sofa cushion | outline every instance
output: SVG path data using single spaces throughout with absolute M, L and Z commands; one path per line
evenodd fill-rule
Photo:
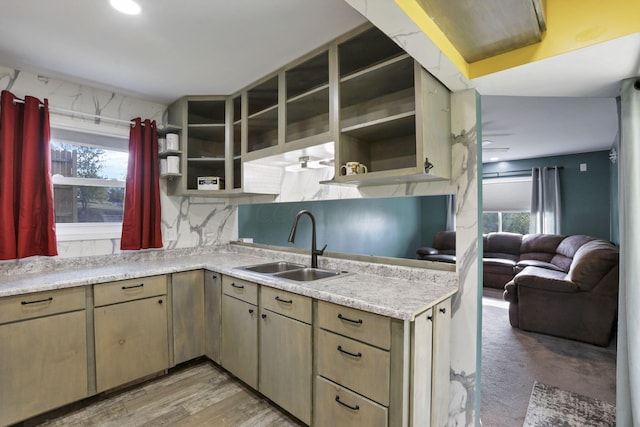
M 565 238 L 558 246 L 556 250 L 556 255 L 552 258 L 551 262 L 559 267 L 566 272 L 568 272 L 573 261 L 573 258 L 577 250 L 586 243 L 595 239 L 594 237 L 583 235 L 573 235 Z
M 523 236 L 520 234 L 514 233 L 501 232 L 497 233 L 488 233 L 484 242 L 484 253 L 495 253 L 519 256 L 520 252 L 521 241 Z
M 427 255 L 421 256 L 420 260 L 421 259 L 423 260 L 434 261 L 439 262 L 454 263 L 456 262 L 456 258 L 455 255 L 443 254 L 435 254 L 433 255 Z
M 567 278 L 576 284 L 581 290 L 586 291 L 591 290 L 606 275 L 619 264 L 619 249 L 612 243 L 599 239 L 586 242 L 576 251 Z
M 435 235 L 434 240 L 432 246 L 437 249 L 441 251 L 447 250 L 455 252 L 456 244 L 456 231 L 440 231 Z
M 519 260 L 535 260 L 550 263 L 552 259 L 556 254 L 556 250 L 559 244 L 567 237 L 562 235 L 540 234 L 528 234 L 523 236 L 520 251 L 520 255 Z
M 507 260 L 511 261 L 515 265 L 517 262 L 519 258 L 517 255 L 509 254 L 510 253 L 488 252 L 484 252 L 483 255 L 483 260 L 486 261 L 490 261 L 495 259 L 502 260 Z
M 578 292 L 580 289 L 575 283 L 568 279 L 567 274 L 561 271 L 550 270 L 545 268 L 535 267 L 526 267 L 524 270 L 516 275 L 513 280 L 517 287 L 528 287 L 535 288 L 539 290 L 545 290 L 557 292 Z
M 564 271 L 559 267 L 552 263 L 538 260 L 534 259 L 524 259 L 526 260 L 521 260 L 517 262 L 516 267 L 516 271 L 521 271 L 525 268 L 530 266 L 533 267 L 537 267 L 544 268 L 557 271 Z

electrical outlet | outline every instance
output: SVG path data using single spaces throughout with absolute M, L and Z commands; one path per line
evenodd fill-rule
M 166 241 L 176 241 L 177 239 L 177 233 L 173 228 L 169 228 L 164 231 L 164 236 Z
M 585 163 L 581 163 L 580 166 L 580 171 L 583 172 L 587 171 L 587 164 Z

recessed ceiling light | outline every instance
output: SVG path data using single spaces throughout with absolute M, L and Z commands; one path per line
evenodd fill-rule
M 132 15 L 136 15 L 141 13 L 141 8 L 139 4 L 132 0 L 110 0 L 111 6 L 120 12 L 125 14 Z
M 499 157 L 491 157 L 489 160 L 493 162 L 498 161 L 499 159 Z
M 482 142 L 482 146 L 484 146 L 492 144 L 493 142 L 489 140 L 483 140 Z

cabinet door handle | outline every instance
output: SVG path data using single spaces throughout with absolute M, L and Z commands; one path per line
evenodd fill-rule
M 254 310 L 252 309 L 250 309 L 248 310 L 249 314 L 253 314 Z
M 232 284 L 231 282 L 231 286 L 238 289 L 244 289 L 244 285 L 236 285 L 234 281 Z
M 344 350 L 340 345 L 336 349 L 340 352 L 348 355 L 355 358 L 361 358 L 362 356 L 362 352 L 354 353 Z
M 363 323 L 362 319 L 354 320 L 350 319 L 345 317 L 340 314 L 337 315 L 337 316 L 340 320 L 356 324 L 361 324 Z
M 261 315 L 262 319 L 266 319 L 267 317 L 267 315 L 265 314 L 263 314 Z
M 218 279 L 218 276 L 216 274 L 212 274 L 212 279 Z
M 276 296 L 275 299 L 276 301 L 287 304 L 292 304 L 293 302 L 293 300 L 286 300 L 282 299 L 278 296 Z
M 352 406 L 348 404 L 341 401 L 338 395 L 336 395 L 335 400 L 336 402 L 345 407 L 354 411 L 359 411 L 359 409 L 360 409 L 358 405 Z
M 38 304 L 37 303 L 49 302 L 53 301 L 53 297 L 47 297 L 49 298 L 39 300 L 31 301 L 23 301 L 22 300 L 21 305 Z
M 446 308 L 442 307 L 444 308 L 440 308 L 439 311 L 444 314 L 446 313 Z
M 141 283 L 141 284 L 129 286 L 122 286 L 121 288 L 122 290 L 126 290 L 138 288 L 142 288 L 144 285 L 144 283 Z
M 430 315 L 426 318 L 430 321 L 433 321 L 433 316 Z

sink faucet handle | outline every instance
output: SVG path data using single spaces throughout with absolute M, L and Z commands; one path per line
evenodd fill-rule
M 323 255 L 324 252 L 327 247 L 327 245 L 326 243 L 322 249 L 318 249 L 314 250 L 314 253 L 317 255 Z

